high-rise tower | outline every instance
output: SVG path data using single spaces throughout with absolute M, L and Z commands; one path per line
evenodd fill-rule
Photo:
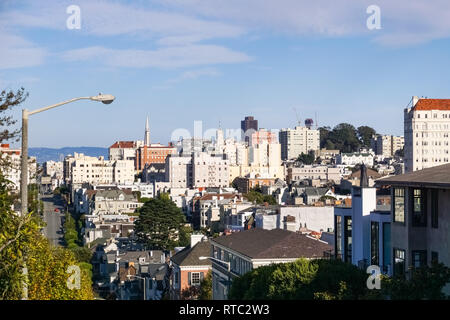
M 148 117 L 147 115 L 146 123 L 145 132 L 144 145 L 146 146 L 150 146 L 150 135 L 149 122 Z

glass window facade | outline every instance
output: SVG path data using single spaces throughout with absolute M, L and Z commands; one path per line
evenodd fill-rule
M 371 265 L 379 265 L 380 260 L 379 257 L 379 223 L 377 222 L 372 221 L 371 224 Z
M 384 267 L 383 269 L 386 273 L 387 271 L 387 266 L 391 264 L 391 224 L 389 223 L 383 223 L 383 263 Z
M 439 191 L 438 189 L 435 189 L 431 190 L 431 227 L 434 228 L 438 228 L 438 212 L 439 208 L 438 204 L 439 200 L 438 195 Z
M 394 191 L 394 214 L 393 216 L 394 222 L 398 222 L 403 223 L 405 222 L 405 189 L 403 188 L 395 188 Z
M 394 249 L 394 275 L 401 275 L 405 273 L 405 250 L 399 249 Z
M 425 250 L 414 250 L 416 251 L 412 251 L 412 264 L 414 268 L 418 268 L 423 267 L 427 265 L 427 251 Z
M 413 189 L 412 196 L 413 194 L 412 201 L 413 201 L 412 206 L 412 225 L 416 227 L 419 226 L 426 226 L 427 219 L 426 216 L 426 194 L 425 190 L 419 189 Z
M 336 251 L 335 249 L 337 259 L 342 259 L 342 217 L 340 216 L 335 216 L 335 237 Z
M 345 217 L 344 220 L 345 227 L 344 232 L 344 246 L 345 252 L 344 261 L 347 262 L 352 262 L 352 218 L 350 217 Z

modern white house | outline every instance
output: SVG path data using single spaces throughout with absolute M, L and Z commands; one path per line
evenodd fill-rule
M 379 266 L 382 272 L 389 275 L 392 275 L 391 250 L 391 218 L 390 209 L 385 206 L 377 206 L 377 189 L 374 187 L 369 187 L 367 173 L 362 174 L 361 185 L 352 187 L 352 207 L 334 207 L 335 254 L 336 258 L 341 259 L 365 269 L 368 265 L 375 265 Z

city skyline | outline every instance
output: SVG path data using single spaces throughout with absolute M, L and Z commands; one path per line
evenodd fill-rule
M 113 141 L 142 139 L 142 120 L 149 116 L 153 142 L 167 143 L 173 130 L 180 127 L 192 130 L 194 121 L 201 120 L 205 128 L 236 128 L 244 117 L 250 115 L 258 119 L 261 127 L 269 129 L 293 128 L 297 122 L 294 107 L 301 119 L 317 117 L 319 126 L 332 126 L 344 122 L 357 126 L 367 125 L 384 134 L 403 135 L 403 111 L 413 95 L 446 99 L 450 76 L 440 71 L 450 66 L 446 55 L 450 30 L 446 17 L 450 5 L 442 0 L 435 8 L 427 7 L 418 1 L 377 1 L 381 11 L 381 30 L 369 30 L 366 25 L 368 1 L 347 1 L 345 6 L 330 1 L 319 11 L 317 5 L 302 1 L 267 2 L 251 11 L 247 9 L 254 1 L 217 3 L 217 8 L 204 1 L 155 1 L 147 2 L 107 1 L 78 1 L 82 21 L 79 29 L 68 29 L 66 23 L 70 15 L 65 11 L 72 3 L 68 1 L 42 2 L 38 5 L 29 1 L 4 1 L 0 6 L 0 35 L 5 46 L 0 55 L 0 85 L 6 89 L 16 89 L 22 85 L 31 94 L 24 107 L 32 109 L 78 96 L 93 95 L 101 92 L 114 94 L 117 98 L 113 104 L 107 106 L 82 103 L 37 116 L 30 121 L 30 147 L 54 147 L 79 146 L 109 146 Z M 20 123 L 20 110 L 14 110 L 12 114 Z

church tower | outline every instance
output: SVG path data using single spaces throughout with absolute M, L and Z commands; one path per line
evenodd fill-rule
M 146 123 L 145 132 L 144 145 L 146 146 L 150 146 L 150 135 L 149 122 L 148 117 L 147 115 Z

